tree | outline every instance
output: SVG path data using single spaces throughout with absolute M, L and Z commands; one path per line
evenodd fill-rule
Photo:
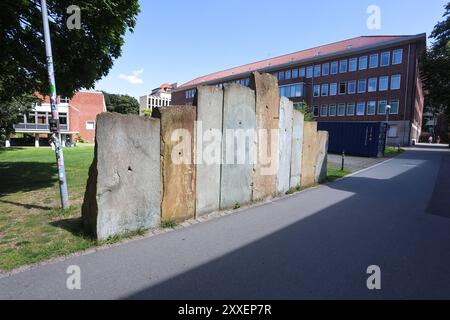
M 446 19 L 438 23 L 435 27 L 430 37 L 434 40 L 431 48 L 427 50 L 426 54 L 423 61 L 423 67 L 422 78 L 425 88 L 428 92 L 427 100 L 433 103 L 429 108 L 435 110 L 443 110 L 450 120 L 450 2 L 446 5 L 446 10 L 443 16 Z
M 20 121 L 19 117 L 31 111 L 33 105 L 40 100 L 34 95 L 24 95 L 13 99 L 9 102 L 0 103 L 0 133 L 1 137 L 0 140 L 5 140 L 9 139 L 10 135 L 14 133 L 14 129 L 13 125 Z
M 126 30 L 132 31 L 136 23 L 136 17 L 140 10 L 138 0 L 76 0 L 47 0 L 49 15 L 58 94 L 71 97 L 74 92 L 82 88 L 88 89 L 93 88 L 96 81 L 107 75 L 113 64 L 113 60 L 120 56 Z M 0 51 L 0 101 L 10 103 L 14 98 L 37 91 L 46 94 L 49 89 L 46 67 L 46 58 L 42 32 L 42 22 L 40 4 L 40 0 L 0 0 L 0 41 L 2 49 Z M 80 9 L 81 19 L 81 29 L 69 29 L 66 23 L 72 13 L 68 14 L 66 9 L 75 3 Z
M 304 120 L 307 121 L 314 121 L 313 113 L 312 113 L 311 109 L 305 101 L 304 101 L 299 104 L 297 109 L 304 114 Z
M 104 92 L 103 93 L 105 97 L 105 102 L 108 112 L 115 112 L 123 114 L 139 114 L 139 102 L 133 97 L 126 95 L 115 94 L 111 94 Z

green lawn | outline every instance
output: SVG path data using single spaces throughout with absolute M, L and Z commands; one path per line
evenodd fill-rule
M 327 169 L 327 182 L 331 182 L 348 175 L 352 173 L 351 171 L 346 170 L 342 170 L 332 167 L 329 166 Z
M 400 149 L 396 147 L 392 147 L 388 146 L 385 151 L 385 156 L 386 158 L 390 158 L 395 157 L 405 152 L 405 150 L 400 148 Z
M 58 187 L 54 151 L 49 148 L 34 148 L 0 149 L 0 270 L 9 270 L 24 265 L 83 250 L 96 245 L 98 243 L 82 234 L 81 207 L 87 178 L 88 170 L 93 158 L 93 147 L 83 147 L 64 150 L 67 177 L 71 207 L 65 211 L 59 210 L 59 191 Z

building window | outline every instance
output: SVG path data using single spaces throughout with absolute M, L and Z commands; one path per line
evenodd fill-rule
M 322 117 L 327 117 L 328 115 L 328 107 L 327 105 L 323 105 L 321 106 L 320 115 Z
M 394 138 L 398 137 L 398 125 L 389 125 L 388 136 L 390 138 Z
M 340 73 L 346 73 L 347 71 L 348 65 L 348 61 L 346 60 L 341 60 L 340 63 Z
M 386 111 L 387 101 L 383 100 L 378 102 L 378 114 L 381 115 L 385 115 L 386 113 Z
M 319 97 L 320 95 L 320 85 L 314 85 L 313 90 L 313 96 L 315 97 Z
M 67 114 L 65 113 L 60 113 L 59 116 L 59 121 L 61 125 L 67 125 Z
M 353 58 L 349 59 L 349 72 L 355 72 L 357 69 L 357 58 Z
M 377 90 L 377 80 L 379 79 L 375 78 L 370 78 L 368 81 L 368 92 L 376 92 Z
M 328 76 L 330 71 L 330 67 L 329 63 L 324 63 L 322 66 L 322 75 L 324 76 Z
M 303 84 L 295 84 L 291 85 L 281 86 L 279 87 L 280 95 L 289 98 L 295 97 L 299 97 L 303 96 Z
M 364 116 L 365 114 L 365 106 L 366 108 L 365 102 L 360 102 L 356 104 L 358 105 L 357 106 L 356 115 L 359 116 Z
M 345 82 L 340 82 L 339 85 L 339 94 L 342 95 L 346 94 L 346 89 L 347 83 Z
M 375 115 L 376 111 L 376 101 L 369 101 L 367 104 L 367 115 Z
M 273 76 L 278 79 L 278 74 L 279 73 L 276 72 L 272 73 Z
M 330 72 L 333 76 L 334 75 L 338 73 L 338 62 L 336 61 L 331 63 L 331 68 Z
M 382 76 L 384 77 L 380 77 L 379 84 L 379 91 L 387 91 L 388 89 L 389 81 L 389 77 L 387 76 Z
M 318 117 L 319 115 L 319 105 L 318 107 L 317 105 L 313 107 L 313 115 L 314 117 Z
M 327 84 L 322 84 L 321 93 L 322 96 L 328 96 L 329 85 Z
M 366 80 L 364 79 L 362 79 L 358 81 L 358 93 L 365 93 L 366 91 Z
M 391 90 L 399 90 L 401 85 L 401 76 L 399 75 L 395 75 L 391 77 Z
M 299 77 L 305 77 L 306 75 L 306 69 L 303 67 L 299 69 Z
M 378 67 L 378 63 L 379 55 L 377 54 L 373 54 L 371 55 L 370 56 L 369 67 L 372 68 L 376 68 Z
M 348 84 L 348 94 L 355 94 L 356 92 L 356 82 L 354 79 L 353 81 L 349 81 Z
M 349 103 L 347 106 L 347 115 L 349 116 L 353 116 L 355 113 L 355 104 L 353 103 Z
M 321 75 L 321 65 L 315 65 L 314 68 L 314 77 L 320 77 Z
M 37 124 L 47 124 L 47 114 L 44 112 L 38 112 L 37 115 Z
M 366 70 L 367 68 L 368 61 L 368 57 L 367 56 L 363 56 L 359 58 L 359 70 Z
M 285 78 L 286 80 L 290 80 L 291 78 L 291 74 L 292 76 L 291 70 L 287 70 L 285 73 Z
M 293 69 L 292 72 L 292 78 L 294 79 L 298 78 L 298 69 Z
M 389 66 L 390 64 L 390 51 L 386 52 L 383 52 L 381 55 L 381 61 L 380 66 L 382 67 Z
M 329 116 L 336 116 L 336 105 L 330 105 L 329 108 Z
M 313 68 L 314 67 L 311 66 L 307 67 L 306 72 L 306 78 L 312 78 L 313 76 Z
M 69 103 L 70 99 L 66 97 L 60 97 L 60 103 Z
M 345 104 L 342 104 L 342 103 L 338 105 L 338 116 L 345 116 Z
M 393 50 L 392 64 L 395 65 L 401 64 L 403 59 L 403 49 Z
M 95 121 L 86 121 L 86 130 L 95 130 Z
M 283 71 L 281 72 L 279 72 L 278 75 L 278 80 L 281 81 L 285 80 L 285 72 Z
M 390 103 L 391 108 L 389 112 L 391 114 L 398 114 L 399 112 L 399 100 L 391 100 Z
M 330 86 L 330 96 L 336 96 L 337 94 L 337 83 L 331 83 Z

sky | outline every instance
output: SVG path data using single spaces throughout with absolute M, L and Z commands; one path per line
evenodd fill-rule
M 437 22 L 441 20 L 447 0 L 339 0 L 323 0 L 317 1 L 303 0 L 140 0 L 141 9 L 134 32 L 126 34 L 121 57 L 116 60 L 108 75 L 96 84 L 96 89 L 114 93 L 131 95 L 137 98 L 150 93 L 155 88 L 164 83 L 177 83 L 182 84 L 199 76 L 241 65 L 329 43 L 364 35 L 389 35 L 430 33 Z M 368 28 L 367 21 L 373 16 L 373 12 L 367 13 L 368 8 L 375 5 L 380 9 L 380 29 Z

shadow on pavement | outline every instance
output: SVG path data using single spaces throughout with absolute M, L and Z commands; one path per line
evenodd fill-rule
M 439 156 L 435 154 L 410 152 L 399 157 L 400 174 L 396 174 L 391 164 L 376 170 L 389 179 L 371 178 L 370 172 L 332 183 L 327 186 L 278 202 L 278 210 L 269 214 L 292 214 L 293 210 L 301 210 L 311 202 L 310 197 L 332 197 L 336 190 L 350 194 L 345 199 L 310 215 L 285 228 L 218 258 L 160 283 L 142 290 L 126 298 L 135 299 L 319 299 L 450 298 L 450 220 L 442 219 L 425 214 L 426 206 L 432 190 L 427 191 L 428 185 L 433 183 L 434 177 L 429 172 Z M 382 291 L 369 291 L 366 286 L 367 268 L 372 265 L 379 265 L 382 271 Z M 414 160 L 418 165 L 406 165 Z M 409 162 L 407 155 L 415 154 Z M 177 256 L 169 258 L 176 262 Z M 256 210 L 271 210 L 263 207 Z M 249 212 L 241 214 L 257 214 Z M 267 214 L 263 213 L 261 219 Z

